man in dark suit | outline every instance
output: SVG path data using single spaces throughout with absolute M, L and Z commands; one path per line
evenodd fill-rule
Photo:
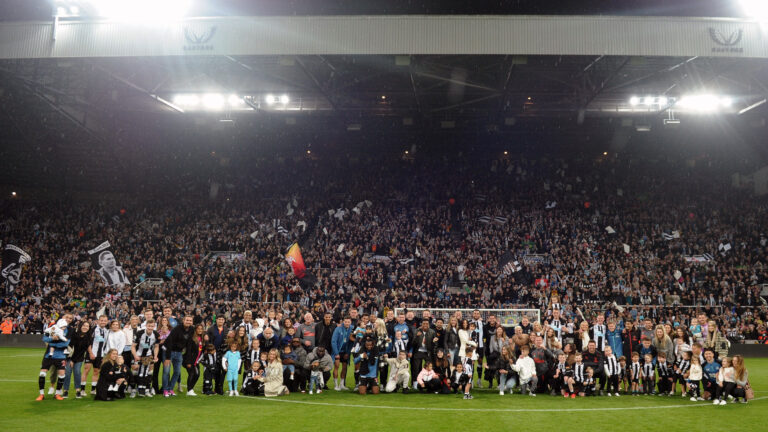
M 426 361 L 432 361 L 431 357 L 431 353 L 435 352 L 435 345 L 438 340 L 435 330 L 430 328 L 430 322 L 427 318 L 421 321 L 421 325 L 414 333 L 414 337 L 412 343 L 411 376 L 417 377 L 422 368 L 422 363 Z M 414 379 L 414 390 L 416 387 L 416 380 Z

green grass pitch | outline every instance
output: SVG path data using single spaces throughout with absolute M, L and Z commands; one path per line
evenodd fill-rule
M 633 396 L 580 398 L 573 400 L 541 394 L 535 398 L 518 394 L 501 396 L 495 390 L 475 389 L 473 400 L 463 400 L 460 395 L 400 394 L 360 395 L 330 390 L 319 395 L 295 394 L 279 398 L 209 396 L 141 399 L 137 398 L 111 402 L 95 402 L 90 396 L 77 401 L 72 394 L 68 400 L 58 401 L 49 396 L 42 402 L 33 401 L 38 394 L 37 379 L 43 350 L 4 348 L 0 350 L 0 431 L 141 431 L 148 430 L 177 431 L 204 430 L 208 431 L 273 430 L 279 432 L 311 429 L 337 432 L 360 429 L 366 431 L 409 429 L 427 431 L 505 431 L 510 430 L 533 431 L 723 431 L 766 431 L 768 427 L 764 414 L 768 405 L 768 359 L 746 359 L 756 398 L 747 405 L 731 404 L 716 407 L 707 402 L 691 402 L 680 397 Z M 202 386 L 201 380 L 197 385 L 198 394 Z

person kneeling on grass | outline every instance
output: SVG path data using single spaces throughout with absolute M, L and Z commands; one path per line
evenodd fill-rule
M 424 368 L 420 372 L 417 378 L 417 384 L 419 392 L 433 392 L 437 394 L 441 388 L 441 384 L 438 376 L 434 371 L 432 362 L 427 361 Z
M 250 396 L 264 396 L 264 370 L 261 366 L 261 364 L 258 360 L 251 363 L 251 368 L 246 374 L 244 378 L 241 391 L 242 391 L 243 395 Z
M 402 392 L 406 395 L 409 391 L 408 384 L 410 380 L 410 366 L 407 357 L 407 352 L 402 350 L 397 354 L 397 358 L 387 358 L 386 360 L 390 367 L 390 376 L 384 390 L 389 393 L 396 391 L 398 387 L 402 388 Z
M 369 391 L 374 394 L 379 394 L 380 388 L 377 380 L 378 372 L 378 353 L 374 345 L 374 341 L 370 338 L 366 338 L 364 343 L 359 353 L 354 358 L 354 363 L 359 366 L 360 384 L 358 388 L 359 394 L 364 395 Z
M 99 379 L 97 383 L 96 390 L 95 400 L 110 401 L 123 398 L 126 381 L 125 379 L 127 368 L 122 362 L 118 363 L 118 359 L 122 360 L 122 356 L 118 356 L 117 349 L 110 349 L 105 355 L 101 365 Z

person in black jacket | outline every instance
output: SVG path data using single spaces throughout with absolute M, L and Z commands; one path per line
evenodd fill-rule
M 207 335 L 202 324 L 195 325 L 193 336 L 189 338 L 185 351 L 183 362 L 184 366 L 188 373 L 187 382 L 187 396 L 196 396 L 194 388 L 200 376 L 199 363 L 203 353 L 203 348 L 207 343 Z
M 76 390 L 76 398 L 80 399 L 85 392 L 84 389 L 85 383 L 81 381 L 81 373 L 87 350 L 90 344 L 91 337 L 90 330 L 90 323 L 86 320 L 77 322 L 75 331 L 68 332 L 73 335 L 69 339 L 69 345 L 72 350 L 72 353 L 67 363 L 63 389 L 63 398 L 67 397 L 70 384 L 70 379 L 74 374 L 74 386 Z
M 459 328 L 457 319 L 454 315 L 449 318 L 447 329 L 446 328 L 442 343 L 443 347 L 447 351 L 451 365 L 455 365 L 459 360 L 458 350 L 460 346 L 460 340 L 458 334 Z
M 603 397 L 606 380 L 604 370 L 604 355 L 596 349 L 596 341 L 590 341 L 587 346 L 587 350 L 582 353 L 583 362 L 585 367 L 591 367 L 594 371 L 594 375 L 595 379 L 599 378 L 599 383 L 600 395 Z
M 315 346 L 317 347 L 322 346 L 327 352 L 331 352 L 331 341 L 333 333 L 337 325 L 332 320 L 332 315 L 330 312 L 326 312 L 323 317 L 323 321 L 316 324 L 315 331 Z
M 167 348 L 170 352 L 170 357 L 173 368 L 173 373 L 169 381 L 164 369 L 163 378 L 163 391 L 165 397 L 175 396 L 173 389 L 180 379 L 181 373 L 181 368 L 183 360 L 183 352 L 187 346 L 194 330 L 192 326 L 193 319 L 192 316 L 185 316 L 183 320 L 183 324 L 175 327 L 171 332 L 167 339 L 166 344 Z
M 118 355 L 116 349 L 110 349 L 104 357 L 101 367 L 101 372 L 97 383 L 95 400 L 112 401 L 115 395 L 115 386 L 119 387 L 125 385 L 125 378 L 121 376 L 121 367 L 117 363 Z
M 423 319 L 420 328 L 414 332 L 414 337 L 412 343 L 411 376 L 414 382 L 414 391 L 416 388 L 416 379 L 422 368 L 422 362 L 431 361 L 431 354 L 435 351 L 434 347 L 438 339 L 434 330 L 429 327 L 430 323 L 428 319 Z

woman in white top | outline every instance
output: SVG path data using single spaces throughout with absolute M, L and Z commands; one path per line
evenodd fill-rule
M 107 338 L 107 350 L 114 349 L 121 354 L 127 344 L 125 333 L 121 329 L 119 321 L 113 320 L 110 324 L 110 329 Z
M 467 345 L 468 346 L 476 347 L 478 345 L 470 339 L 469 328 L 469 324 L 468 320 L 462 320 L 458 334 L 460 342 L 459 355 L 463 362 L 465 355 Z M 475 353 L 473 356 L 477 355 Z

